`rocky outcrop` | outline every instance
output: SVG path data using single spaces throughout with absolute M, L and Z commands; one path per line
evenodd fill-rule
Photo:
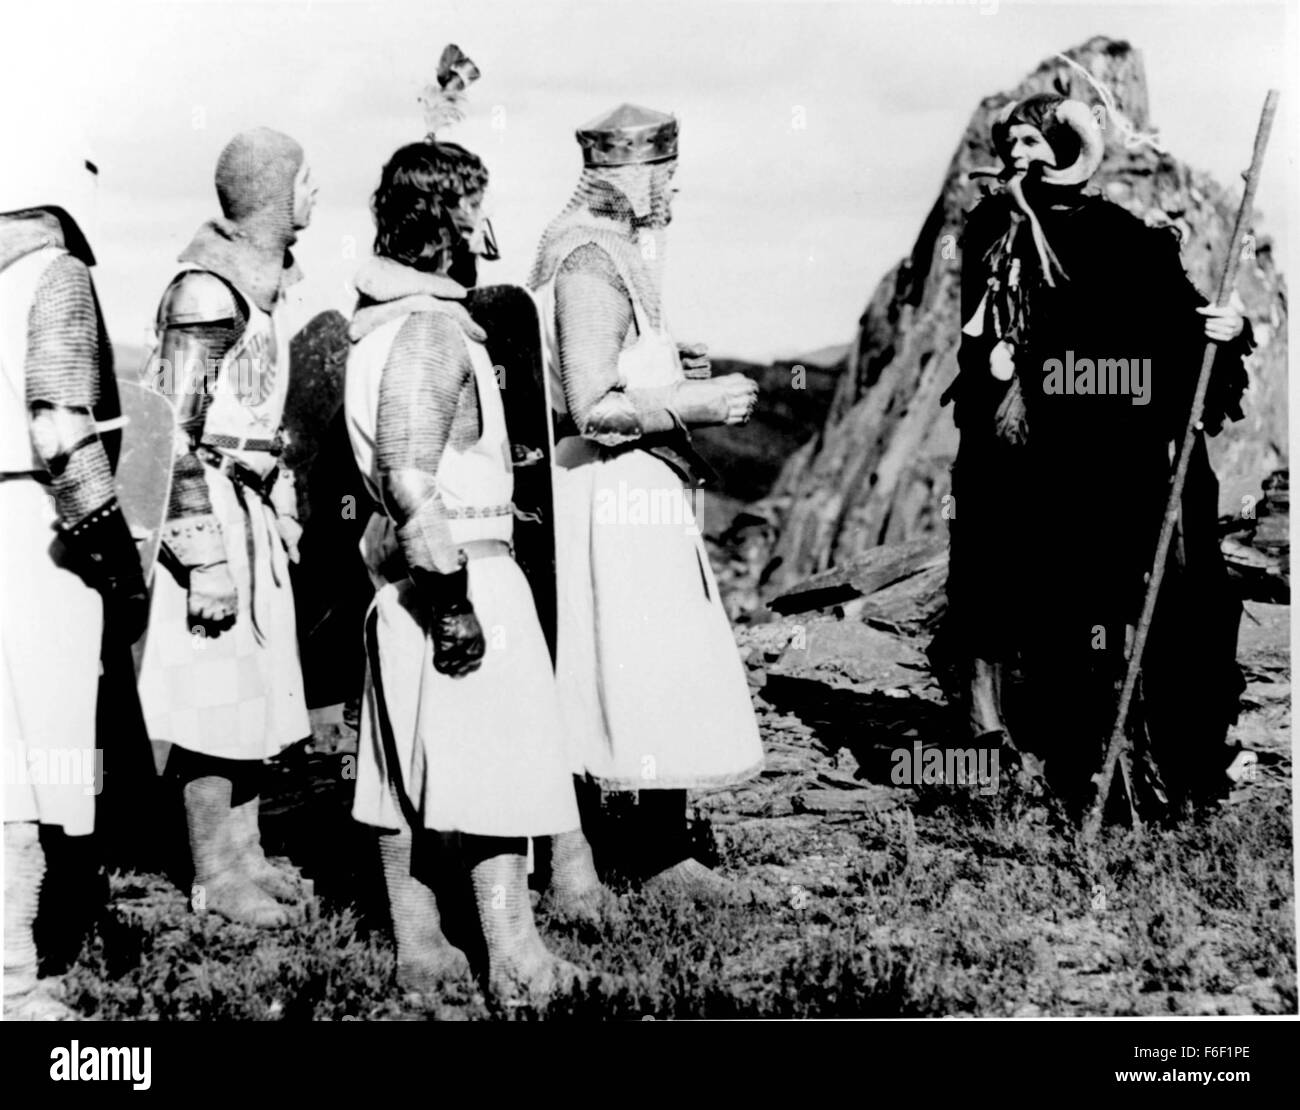
M 997 164 L 990 142 L 991 122 L 1008 100 L 1052 90 L 1095 104 L 1099 99 L 1083 75 L 1058 58 L 1050 58 L 1013 89 L 986 98 L 976 108 L 950 164 L 939 195 L 910 253 L 881 280 L 865 311 L 822 432 L 789 459 L 770 497 L 780 531 L 767 574 L 774 586 L 786 586 L 859 555 L 873 546 L 946 531 L 942 515 L 957 438 L 949 408 L 941 408 L 938 400 L 956 373 L 959 332 L 959 241 L 964 215 L 978 200 L 977 185 L 967 176 L 973 168 Z M 1249 363 L 1251 390 L 1246 399 L 1246 417 L 1211 441 L 1211 456 L 1221 480 L 1221 513 L 1237 514 L 1256 497 L 1264 477 L 1287 461 L 1285 289 L 1266 240 L 1249 239 L 1238 283 L 1259 344 Z M 1198 289 L 1211 293 L 1228 244 L 1239 195 L 1173 156 L 1142 146 L 1128 150 L 1116 126 L 1107 129 L 1107 155 L 1092 186 L 1148 222 L 1174 224 L 1183 233 L 1183 260 Z M 1141 54 L 1126 43 L 1097 37 L 1067 53 L 1112 93 L 1118 111 L 1139 131 L 1152 130 Z M 1239 137 L 1244 169 L 1253 136 L 1247 128 Z M 1264 171 L 1280 172 L 1279 153 Z

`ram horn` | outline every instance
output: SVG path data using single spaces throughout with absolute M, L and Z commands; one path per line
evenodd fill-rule
M 1046 168 L 1042 176 L 1043 183 L 1059 186 L 1077 185 L 1087 181 L 1096 171 L 1100 165 L 1104 154 L 1105 142 L 1101 127 L 1089 106 L 1079 100 L 1067 99 L 1056 108 L 1056 116 L 1058 121 L 1070 127 L 1078 136 L 1080 143 L 1079 155 L 1071 165 L 1060 168 Z

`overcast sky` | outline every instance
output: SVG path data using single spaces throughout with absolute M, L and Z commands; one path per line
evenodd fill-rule
M 1043 58 L 1099 33 L 1130 40 L 1145 56 L 1153 121 L 1175 155 L 1228 181 L 1247 165 L 1259 108 L 1269 84 L 1283 87 L 1283 104 L 1258 201 L 1262 228 L 1289 251 L 1282 199 L 1295 192 L 1295 95 L 1286 58 L 1294 44 L 1296 4 L 1135 4 L 796 2 L 449 2 L 104 2 L 86 6 L 44 1 L 5 18 L 6 55 L 23 40 L 13 21 L 55 18 L 58 31 L 15 53 L 28 98 L 55 73 L 79 93 L 100 170 L 97 280 L 114 340 L 138 344 L 179 253 L 200 221 L 216 212 L 211 173 L 222 145 L 238 130 L 263 123 L 287 131 L 303 142 L 320 186 L 320 207 L 298 250 L 312 308 L 351 311 L 350 276 L 372 241 L 368 201 L 382 163 L 395 147 L 424 133 L 416 96 L 447 41 L 459 42 L 484 71 L 471 93 L 472 117 L 447 135 L 481 154 L 490 168 L 493 216 L 504 259 L 483 269 L 484 281 L 524 281 L 540 231 L 571 194 L 581 164 L 573 128 L 623 100 L 674 111 L 682 123 L 679 193 L 668 256 L 667 310 L 678 338 L 707 340 L 717 353 L 765 360 L 847 341 L 878 279 L 911 247 L 969 115 L 981 97 L 1014 84 Z

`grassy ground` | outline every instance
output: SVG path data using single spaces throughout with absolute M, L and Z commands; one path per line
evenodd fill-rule
M 1089 852 L 1039 804 L 1005 787 L 986 797 L 965 786 L 890 787 L 870 763 L 870 742 L 854 751 L 845 739 L 931 734 L 940 726 L 929 701 L 888 698 L 849 701 L 838 723 L 818 697 L 792 697 L 771 681 L 754 698 L 768 762 L 761 778 L 696 799 L 697 855 L 766 894 L 766 904 L 704 909 L 665 897 L 629 892 L 600 928 L 537 916 L 548 945 L 595 973 L 585 989 L 538 1010 L 491 1005 L 467 977 L 423 1009 L 396 990 L 381 876 L 373 844 L 348 814 L 355 761 L 351 731 L 319 725 L 313 746 L 277 761 L 262 813 L 267 850 L 293 859 L 315 882 L 318 909 L 303 925 L 269 934 L 193 914 L 172 875 L 186 839 L 180 813 L 163 805 L 150 769 L 139 780 L 156 793 L 119 803 L 119 822 L 136 815 L 136 847 L 116 855 L 131 864 L 110 873 L 111 898 L 89 899 L 99 911 L 89 939 L 82 945 L 71 890 L 51 891 L 52 918 L 72 939 L 65 982 L 69 1002 L 87 1017 L 112 1020 L 291 1020 L 765 1017 L 1275 1014 L 1297 1013 L 1290 717 L 1289 606 L 1250 605 L 1238 652 L 1248 684 L 1232 739 L 1259 755 L 1258 774 L 1213 815 L 1135 834 L 1113 826 Z M 626 823 L 626 795 L 602 810 L 592 838 L 609 859 Z
M 713 824 L 705 807 L 699 832 L 712 839 L 722 870 L 760 885 L 776 898 L 773 906 L 701 910 L 670 898 L 628 894 L 616 917 L 599 928 L 538 917 L 553 949 L 597 973 L 582 993 L 554 1001 L 545 1011 L 494 1008 L 467 979 L 423 1011 L 392 987 L 393 952 L 371 886 L 364 906 L 343 895 L 368 866 L 360 842 L 326 845 L 343 872 L 312 921 L 271 935 L 188 913 L 182 892 L 157 874 L 114 873 L 111 906 L 66 978 L 69 1000 L 86 1016 L 103 1019 L 300 1020 L 525 1018 L 574 1016 L 619 1018 L 1258 1013 L 1296 1012 L 1289 791 L 1258 789 L 1206 821 L 1135 838 L 1123 829 L 1108 832 L 1091 863 L 1041 810 L 1005 792 L 986 799 L 950 788 L 909 793 L 908 802 L 838 820 L 811 814 Z M 781 728 L 781 719 L 764 715 L 765 729 Z

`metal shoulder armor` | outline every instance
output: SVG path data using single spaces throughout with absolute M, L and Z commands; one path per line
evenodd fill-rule
M 235 291 L 222 279 L 211 273 L 195 270 L 178 275 L 163 294 L 158 311 L 159 344 L 154 367 L 154 384 L 173 404 L 178 425 L 184 430 L 190 446 L 175 459 L 168 519 L 172 522 L 195 518 L 212 520 L 208 532 L 217 533 L 202 463 L 192 447 L 200 440 L 217 367 L 238 339 L 245 325 L 245 313 Z M 186 565 L 194 565 L 182 551 L 194 545 L 173 529 L 166 542 Z
M 232 320 L 242 316 L 234 292 L 224 280 L 206 271 L 194 270 L 182 273 L 173 281 L 164 294 L 159 308 L 158 321 L 160 330 L 172 327 L 184 327 Z
M 200 433 L 216 368 L 243 332 L 244 316 L 234 291 L 219 277 L 203 271 L 191 271 L 179 275 L 166 290 L 160 303 L 158 315 L 159 340 L 154 371 L 155 385 L 175 403 L 179 424 L 194 436 Z

